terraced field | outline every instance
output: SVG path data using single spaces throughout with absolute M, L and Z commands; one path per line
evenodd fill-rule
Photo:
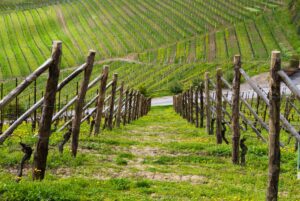
M 225 0 L 194 1 L 186 0 L 182 1 L 178 0 L 151 1 L 147 0 L 118 0 L 58 1 L 54 4 L 49 4 L 50 1 L 38 1 L 31 3 L 25 0 L 19 0 L 16 5 L 5 1 L 0 4 L 0 25 L 5 28 L 0 30 L 0 48 L 4 51 L 0 52 L 1 79 L 26 75 L 38 66 L 50 53 L 51 41 L 55 39 L 62 40 L 64 45 L 62 65 L 63 68 L 75 66 L 83 62 L 88 49 L 97 49 L 97 60 L 108 58 L 123 57 L 133 53 L 141 53 L 152 50 L 158 50 L 153 55 L 139 56 L 144 61 L 174 61 L 175 63 L 189 61 L 209 61 L 225 59 L 236 53 L 241 51 L 250 58 L 265 58 L 271 48 L 279 46 L 288 55 L 294 53 L 296 44 L 291 44 L 290 34 L 282 33 L 280 24 L 275 27 L 270 24 L 271 29 L 262 30 L 260 23 L 271 23 L 274 17 L 271 13 L 273 10 L 277 13 L 278 8 L 288 9 L 286 3 L 280 0 L 248 1 Z M 262 45 L 269 42 L 274 37 L 283 42 L 278 44 Z M 250 40 L 262 40 L 255 46 L 250 48 Z M 269 13 L 265 19 L 255 19 L 262 13 Z M 240 37 L 248 28 L 252 35 Z M 268 35 L 264 36 L 263 31 L 268 32 Z M 16 8 L 12 12 L 11 8 Z
M 254 60 L 259 61 L 267 60 L 270 56 L 271 50 L 280 50 L 283 54 L 283 58 L 287 60 L 292 56 L 300 53 L 300 39 L 289 19 L 286 11 L 280 10 L 282 11 L 272 12 L 250 20 L 244 20 L 241 22 L 220 30 L 215 31 L 199 36 L 194 37 L 190 39 L 180 41 L 174 44 L 164 47 L 141 53 L 138 56 L 140 61 L 147 62 L 164 64 L 175 63 L 211 62 L 222 61 L 230 61 L 235 54 L 240 54 L 245 62 Z

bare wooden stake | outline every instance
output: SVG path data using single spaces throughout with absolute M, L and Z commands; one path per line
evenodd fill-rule
M 204 126 L 204 97 L 203 88 L 204 90 L 203 81 L 200 86 L 200 92 L 199 90 L 200 96 L 200 127 L 203 128 Z
M 102 120 L 103 112 L 104 102 L 106 90 L 106 85 L 108 77 L 108 71 L 109 67 L 107 66 L 106 65 L 103 69 L 102 76 L 103 74 L 100 84 L 99 95 L 97 103 L 97 110 L 95 120 L 95 126 L 94 135 L 98 135 L 100 132 L 101 118 Z
M 121 84 L 119 92 L 119 97 L 118 108 L 116 120 L 116 125 L 119 129 L 121 122 L 121 117 L 123 106 L 123 97 L 124 93 L 123 95 L 124 85 L 124 80 Z
M 193 108 L 194 104 L 193 105 L 194 101 L 194 97 L 193 88 L 191 87 L 189 91 L 189 114 L 190 112 L 189 118 L 189 122 L 193 124 L 194 122 L 194 106 Z
M 71 142 L 72 156 L 76 158 L 77 153 L 79 137 L 80 128 L 82 115 L 83 112 L 84 102 L 90 79 L 90 77 L 92 73 L 94 61 L 96 53 L 94 50 L 91 50 L 88 57 L 86 62 L 87 64 L 86 68 L 85 68 L 83 80 L 81 84 L 80 92 L 77 92 L 78 94 L 76 102 L 75 113 L 72 124 L 72 144 Z
M 220 69 L 217 69 L 216 78 L 216 136 L 217 144 L 222 144 L 222 121 L 223 117 L 222 108 L 223 110 L 222 101 L 222 79 L 221 81 L 222 73 L 222 69 L 218 68 Z
M 199 88 L 198 86 L 195 90 L 195 113 L 196 115 L 195 124 L 198 129 L 199 125 Z
M 4 111 L 5 110 L 1 109 L 1 113 L 0 120 L 1 121 L 0 124 L 0 133 L 1 135 L 3 131 L 4 119 L 4 113 L 3 115 Z M 3 97 L 4 93 L 3 95 L 4 88 L 3 83 L 1 83 L 1 89 L 0 94 L 1 92 L 0 97 L 2 101 Z
M 124 103 L 125 105 L 123 119 L 123 125 L 126 125 L 127 121 L 129 117 L 128 113 L 129 101 L 129 91 L 130 90 L 126 89 L 125 94 L 126 94 L 125 97 L 125 103 Z
M 241 75 L 240 71 L 241 65 L 241 59 L 240 55 L 236 55 L 234 58 L 234 73 L 233 86 L 232 91 L 233 89 L 232 116 L 232 127 L 233 131 L 232 144 L 232 160 L 233 164 L 239 164 L 239 153 L 240 133 L 239 114 L 239 113 L 240 85 Z
M 53 61 L 49 68 L 49 77 L 47 82 L 46 91 L 44 98 L 44 102 L 42 115 L 41 122 L 39 130 L 38 139 L 34 155 L 33 170 L 33 180 L 43 180 L 45 175 L 46 165 L 48 150 L 49 138 L 51 134 L 51 124 L 55 103 L 57 86 L 59 78 L 59 66 L 61 58 L 62 50 L 62 43 L 59 41 L 54 41 L 53 44 L 52 57 Z
M 270 115 L 269 122 L 269 168 L 268 173 L 269 171 L 267 194 L 267 201 L 273 201 L 278 199 L 278 186 L 280 170 L 280 144 L 279 140 L 280 136 L 280 83 L 280 77 L 277 72 L 281 70 L 281 59 L 279 51 L 273 51 L 271 60 L 270 81 L 270 98 L 269 117 Z
M 206 108 L 206 129 L 207 133 L 211 135 L 212 134 L 211 131 L 211 110 L 210 105 L 211 107 L 210 100 L 209 83 L 210 76 L 209 72 L 206 72 L 205 75 L 205 92 Z
M 130 123 L 132 120 L 132 107 L 133 97 L 134 91 L 132 91 L 134 90 L 130 91 L 129 96 L 128 111 L 128 116 L 127 123 Z
M 108 129 L 111 130 L 112 130 L 113 126 L 114 108 L 115 102 L 116 91 L 117 87 L 118 74 L 114 74 L 113 76 L 113 80 L 111 94 L 110 107 L 108 121 Z

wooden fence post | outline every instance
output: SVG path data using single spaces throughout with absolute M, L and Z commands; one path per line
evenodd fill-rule
M 211 123 L 211 117 L 210 104 L 210 100 L 209 83 L 210 76 L 209 72 L 206 72 L 205 75 L 205 91 L 206 107 L 206 130 L 207 134 L 212 134 L 211 131 L 210 127 Z
M 190 114 L 189 118 L 189 122 L 193 124 L 194 122 L 194 109 L 193 105 L 194 107 L 193 100 L 194 102 L 194 97 L 193 88 L 191 87 L 189 91 L 189 108 L 190 106 L 189 110 Z
M 123 125 L 125 126 L 127 122 L 127 120 L 129 117 L 128 113 L 129 101 L 129 90 L 127 89 L 126 88 L 125 95 L 126 93 L 125 98 L 125 102 L 124 104 L 125 106 L 123 118 Z
M 200 127 L 203 128 L 204 126 L 204 99 L 203 88 L 204 90 L 203 81 L 200 86 L 200 92 L 199 90 L 200 96 Z
M 240 74 L 241 63 L 241 59 L 240 55 L 236 55 L 235 57 L 234 55 L 234 75 L 233 84 L 232 91 L 233 89 L 232 100 L 232 127 L 233 131 L 232 144 L 232 160 L 233 164 L 239 164 L 239 151 L 240 133 L 239 114 L 240 85 L 241 73 Z
M 0 133 L 1 135 L 3 131 L 4 119 L 4 113 L 3 115 L 4 111 L 1 107 L 1 109 L 0 113 L 1 111 L 0 122 L 1 120 L 0 125 Z M 0 95 L 1 101 L 3 99 L 3 95 L 5 94 L 3 94 L 4 88 L 4 86 L 2 82 L 1 84 L 1 88 Z
M 223 117 L 222 110 L 222 79 L 221 81 L 222 75 L 222 69 L 218 68 L 217 70 L 216 77 L 216 134 L 217 144 L 222 144 L 222 121 Z
M 77 103 L 76 102 L 75 113 L 74 118 L 72 124 L 72 144 L 71 142 L 72 156 L 76 158 L 77 153 L 79 137 L 81 121 L 83 110 L 85 97 L 93 68 L 94 61 L 96 52 L 92 50 L 91 50 L 87 59 L 86 63 L 87 65 L 84 72 L 84 76 L 83 80 L 81 84 L 80 92 L 78 92 Z
M 195 122 L 196 120 L 195 124 L 198 129 L 199 127 L 199 87 L 196 87 L 195 92 L 195 109 L 196 117 Z
M 270 96 L 269 125 L 269 173 L 267 195 L 267 200 L 272 201 L 277 200 L 278 196 L 278 187 L 280 168 L 280 143 L 279 141 L 280 135 L 280 83 L 281 79 L 277 72 L 281 69 L 281 60 L 279 51 L 273 51 L 271 60 L 270 81 Z
M 118 74 L 115 73 L 113 76 L 113 80 L 111 92 L 110 106 L 108 122 L 108 129 L 111 130 L 112 130 L 113 126 L 114 108 L 115 102 L 116 91 L 117 87 Z
M 17 107 L 19 107 L 18 102 L 18 95 L 16 95 L 15 100 L 15 120 L 18 119 L 19 108 Z M 15 78 L 15 86 L 17 89 L 18 85 L 18 78 Z
M 129 97 L 128 108 L 128 116 L 127 123 L 130 123 L 132 120 L 132 109 L 133 95 L 134 91 L 132 89 L 129 93 Z
M 137 97 L 137 93 L 138 92 L 134 91 L 133 96 L 132 106 L 131 119 L 133 122 L 135 120 L 136 106 Z
M 139 108 L 141 96 L 140 92 L 137 92 L 136 102 L 135 107 L 136 108 L 135 111 L 135 120 L 139 118 Z
M 100 126 L 103 113 L 104 102 L 106 90 L 106 83 L 107 83 L 109 67 L 108 66 L 104 66 L 102 73 L 102 78 L 100 84 L 99 95 L 97 103 L 97 110 L 95 118 L 95 126 L 94 135 L 98 135 L 100 132 Z
M 42 115 L 40 128 L 39 129 L 38 140 L 35 151 L 34 155 L 33 168 L 33 180 L 41 180 L 44 178 L 45 174 L 48 151 L 49 138 L 51 133 L 51 124 L 55 103 L 57 86 L 59 78 L 59 66 L 61 58 L 62 50 L 62 43 L 59 41 L 53 41 L 52 57 L 53 61 L 49 69 L 49 77 L 47 82 Z
M 121 84 L 119 92 L 119 95 L 118 108 L 116 120 L 116 125 L 119 129 L 121 122 L 121 117 L 123 106 L 123 97 L 124 93 L 123 95 L 124 85 L 124 80 Z

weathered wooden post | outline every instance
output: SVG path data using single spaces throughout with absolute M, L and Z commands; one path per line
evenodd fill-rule
M 15 98 L 15 120 L 18 119 L 18 112 L 19 114 L 18 105 L 18 94 Z M 17 89 L 18 85 L 18 78 L 15 78 L 15 86 Z
M 47 82 L 46 91 L 44 98 L 44 102 L 42 115 L 41 122 L 39 129 L 38 140 L 35 151 L 34 155 L 33 168 L 33 180 L 41 180 L 45 177 L 46 164 L 47 160 L 49 139 L 51 132 L 51 125 L 52 117 L 54 109 L 57 86 L 59 78 L 59 66 L 61 58 L 62 50 L 62 43 L 59 41 L 53 41 L 52 58 L 53 60 L 49 68 L 49 77 Z
M 124 104 L 125 106 L 123 118 L 123 125 L 126 125 L 127 121 L 129 117 L 128 113 L 129 101 L 129 91 L 130 90 L 126 89 L 125 94 L 126 94 L 125 97 L 125 102 Z
M 222 144 L 222 121 L 223 117 L 222 110 L 222 79 L 221 81 L 222 75 L 222 69 L 218 68 L 217 70 L 216 77 L 216 136 L 217 144 Z
M 135 120 L 139 118 L 139 113 L 140 101 L 141 95 L 139 91 L 137 93 L 136 102 L 135 109 L 136 107 L 135 112 Z
M 211 131 L 211 126 L 210 126 L 211 121 L 210 100 L 209 83 L 210 76 L 209 72 L 206 72 L 205 75 L 205 92 L 206 108 L 206 131 L 208 134 L 212 134 Z
M 193 108 L 194 103 L 193 105 L 194 97 L 193 88 L 191 87 L 189 91 L 189 108 L 190 106 L 189 111 L 190 113 L 189 118 L 189 122 L 193 124 L 194 122 L 194 106 Z
M 195 111 L 196 117 L 195 122 L 196 120 L 195 124 L 198 129 L 199 125 L 199 87 L 196 87 L 195 92 Z
M 72 124 L 72 144 L 71 142 L 72 156 L 76 158 L 77 153 L 79 137 L 81 121 L 86 93 L 88 88 L 88 86 L 93 68 L 94 61 L 96 52 L 94 50 L 90 50 L 89 55 L 86 62 L 86 67 L 84 71 L 84 75 L 82 83 L 81 82 L 80 92 L 78 92 L 78 95 L 75 108 L 75 113 Z
M 144 95 L 140 94 L 139 108 L 138 117 L 139 118 L 143 116 L 143 107 Z
M 121 122 L 121 117 L 123 106 L 123 97 L 124 93 L 123 95 L 124 87 L 124 80 L 121 84 L 119 92 L 118 110 L 117 112 L 116 121 L 116 125 L 119 129 Z
M 100 83 L 99 96 L 97 102 L 97 110 L 95 118 L 95 124 L 94 129 L 95 127 L 94 134 L 94 135 L 98 135 L 100 133 L 100 129 L 101 121 L 103 113 L 104 102 L 106 90 L 106 83 L 107 83 L 109 67 L 108 66 L 104 66 L 102 73 L 102 78 Z
M 189 110 L 189 95 L 188 91 L 184 93 L 185 97 L 185 116 L 186 114 L 185 119 L 189 120 L 190 113 Z
M 130 123 L 132 120 L 132 108 L 133 96 L 134 92 L 132 89 L 129 93 L 129 97 L 128 108 L 128 116 L 127 123 Z
M 68 121 L 67 116 L 68 118 L 68 112 L 66 109 L 65 114 L 64 121 L 67 122 Z M 65 105 L 69 104 L 68 103 L 68 95 L 66 95 L 65 100 Z
M 267 201 L 273 201 L 278 199 L 278 186 L 280 170 L 280 140 L 279 142 L 280 134 L 280 99 L 281 101 L 280 92 L 280 85 L 281 79 L 277 72 L 281 69 L 281 57 L 279 51 L 273 51 L 271 59 L 270 80 L 270 96 L 269 101 L 270 99 L 269 116 L 270 116 L 269 121 L 269 173 L 267 193 Z
M 203 128 L 204 126 L 204 99 L 203 88 L 204 90 L 203 82 L 201 82 L 200 87 L 200 92 L 199 90 L 200 96 L 200 127 Z
M 113 80 L 111 92 L 110 106 L 108 121 L 108 129 L 111 130 L 112 130 L 113 126 L 114 108 L 115 102 L 116 91 L 117 87 L 118 74 L 115 73 L 113 76 Z
M 232 91 L 233 89 L 232 100 L 232 127 L 233 131 L 232 144 L 232 160 L 233 164 L 239 164 L 239 153 L 240 133 L 239 114 L 240 85 L 241 75 L 240 71 L 241 65 L 241 59 L 240 55 L 236 55 L 235 57 L 234 55 L 234 75 L 233 84 Z
M 300 180 L 300 142 L 296 142 L 297 144 L 298 157 L 297 164 L 297 179 Z
M 186 106 L 186 102 L 184 101 L 186 101 L 185 97 L 185 93 L 186 92 L 182 93 L 182 117 L 185 118 L 186 116 L 186 112 L 185 108 Z
M 0 113 L 1 111 L 0 122 L 1 120 L 0 125 L 0 133 L 1 135 L 3 131 L 4 119 L 4 113 L 3 115 L 4 111 L 1 107 L 1 109 Z M 3 94 L 4 88 L 3 83 L 1 83 L 1 86 L 0 97 L 2 101 L 3 97 L 4 93 Z

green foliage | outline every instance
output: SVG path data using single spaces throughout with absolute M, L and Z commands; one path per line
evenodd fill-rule
M 148 90 L 147 92 L 147 88 L 145 84 L 144 84 L 140 86 L 139 85 L 138 91 L 143 95 L 146 97 L 150 96 L 149 95 Z
M 182 84 L 178 81 L 173 81 L 170 85 L 170 92 L 173 94 L 178 94 L 182 92 L 183 92 L 183 88 Z
M 195 87 L 201 87 L 201 84 L 203 84 L 203 79 L 196 77 L 198 78 L 194 78 L 192 81 L 192 86 Z

